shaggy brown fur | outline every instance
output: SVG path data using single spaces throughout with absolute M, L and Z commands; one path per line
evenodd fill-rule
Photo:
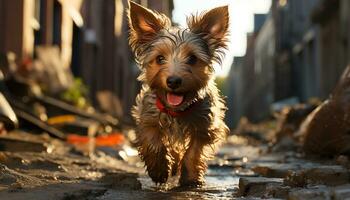
M 228 25 L 228 6 L 219 7 L 197 16 L 188 17 L 188 28 L 184 29 L 172 26 L 170 20 L 164 15 L 155 12 L 130 1 L 129 17 L 130 33 L 129 41 L 142 72 L 139 79 L 144 85 L 136 100 L 136 105 L 133 109 L 133 115 L 137 124 L 137 142 L 139 153 L 147 168 L 148 174 L 155 183 L 165 183 L 170 175 L 174 175 L 181 171 L 180 184 L 184 186 L 202 185 L 206 166 L 206 161 L 212 154 L 215 147 L 228 133 L 228 129 L 223 120 L 226 108 L 213 79 L 213 62 L 221 62 L 223 53 L 221 49 L 226 48 L 226 40 Z M 157 98 L 169 111 L 182 113 L 187 110 L 186 114 L 176 117 L 160 111 L 156 104 Z M 175 95 L 182 100 L 175 105 L 173 104 L 170 95 Z M 168 83 L 171 76 L 179 81 L 175 86 Z

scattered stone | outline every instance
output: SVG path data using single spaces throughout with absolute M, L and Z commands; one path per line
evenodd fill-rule
M 350 178 L 348 170 L 342 166 L 338 165 L 323 165 L 315 163 L 309 162 L 300 162 L 296 163 L 276 164 L 261 164 L 252 168 L 254 172 L 266 177 L 273 178 L 285 178 L 285 183 L 290 186 L 296 186 L 300 187 L 304 186 L 308 184 L 321 184 L 333 186 L 338 185 L 345 184 L 349 182 Z
M 283 181 L 283 179 L 278 178 L 274 178 L 254 177 L 247 177 L 243 178 L 239 178 L 239 195 L 242 196 L 247 196 L 262 197 L 268 195 L 269 193 L 273 193 L 272 190 L 277 187 L 282 187 Z
M 264 155 L 260 156 L 257 158 L 253 160 L 252 161 L 252 162 L 257 163 L 283 163 L 285 160 L 285 156 L 286 158 L 285 154 L 282 154 L 278 153 L 276 154 Z
M 101 181 L 110 187 L 114 189 L 127 188 L 133 190 L 137 190 L 141 189 L 141 182 L 137 179 L 138 177 L 138 175 L 133 173 L 115 173 L 109 172 L 102 177 Z
M 328 99 L 325 101 L 308 116 L 302 124 L 297 135 L 301 136 L 304 151 L 309 154 L 321 155 L 322 156 L 332 156 L 342 154 L 349 154 L 350 144 L 350 137 L 349 133 L 350 121 L 350 100 L 349 102 L 350 95 L 349 91 L 350 81 L 350 64 L 345 70 L 335 89 Z
M 306 178 L 308 183 L 317 184 L 323 184 L 332 186 L 337 185 L 345 184 L 348 183 L 350 179 L 348 170 L 341 166 L 337 165 L 326 165 L 324 166 L 318 166 L 320 167 L 310 169 L 305 171 Z
M 88 189 L 83 189 L 85 190 L 81 190 L 75 191 L 71 193 L 64 193 L 63 198 L 61 199 L 68 200 L 84 200 L 82 199 L 91 200 L 96 199 L 106 193 L 107 190 L 105 189 L 94 189 L 96 190 Z
M 285 138 L 287 138 L 292 139 L 293 137 L 294 132 L 297 131 L 300 125 L 310 112 L 311 113 L 316 107 L 316 105 L 310 104 L 297 104 L 292 106 L 286 107 L 283 108 L 280 115 L 278 117 L 278 121 L 276 133 L 276 141 L 279 142 Z
M 349 159 L 347 156 L 341 155 L 336 158 L 336 163 L 345 167 L 350 168 L 350 164 Z
M 293 187 L 303 187 L 307 185 L 307 180 L 304 171 L 300 171 L 296 172 L 293 172 L 288 175 L 284 180 L 284 184 Z
M 284 137 L 280 139 L 279 140 L 279 141 L 273 145 L 272 149 L 270 150 L 273 152 L 280 152 L 291 151 L 295 151 L 297 150 L 299 146 L 295 140 L 293 138 L 289 137 Z
M 331 200 L 331 194 L 328 188 L 324 186 L 317 186 L 319 187 L 310 188 L 298 189 L 290 192 L 287 199 L 290 200 L 306 200 L 304 199 L 311 200 Z
M 348 170 L 341 166 L 337 165 L 326 165 L 322 166 L 323 165 L 307 169 L 307 167 L 301 170 L 297 171 L 293 171 L 285 178 L 284 183 L 287 185 L 295 187 L 303 187 L 309 184 L 319 184 L 333 186 L 338 185 L 345 184 L 349 182 L 349 175 Z
M 0 162 L 8 167 L 8 168 L 13 169 L 22 169 L 26 170 L 35 169 L 45 170 L 52 171 L 61 171 L 60 166 L 60 165 L 47 159 L 45 159 L 38 157 L 31 158 L 27 158 L 27 156 L 17 154 L 17 153 L 4 152 L 0 152 Z
M 273 178 L 284 178 L 286 177 L 294 171 L 299 170 L 300 168 L 300 166 L 296 164 L 278 164 L 274 163 L 276 164 L 263 165 L 259 165 L 251 169 L 254 171 L 254 172 L 266 177 Z
M 27 141 L 18 139 L 10 138 L 6 138 L 6 136 L 1 136 L 0 139 L 0 151 L 4 151 L 19 152 L 42 152 L 47 150 L 47 148 L 44 143 L 32 141 Z
M 5 171 L 6 168 L 3 168 L 0 172 L 0 184 L 3 185 L 10 185 L 16 182 L 16 177 L 14 175 L 10 174 Z
M 350 184 L 348 184 L 346 185 L 338 186 L 334 188 L 333 187 L 332 194 L 334 200 L 340 200 L 349 199 L 350 197 Z

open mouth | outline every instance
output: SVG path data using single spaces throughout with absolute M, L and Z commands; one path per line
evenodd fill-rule
M 168 92 L 166 96 L 167 102 L 170 106 L 175 106 L 173 107 L 181 105 L 184 101 L 184 96 L 179 94 L 170 93 Z

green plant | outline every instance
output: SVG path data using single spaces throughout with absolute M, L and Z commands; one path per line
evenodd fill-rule
M 71 103 L 80 108 L 84 108 L 88 106 L 88 103 L 86 98 L 88 94 L 88 89 L 86 85 L 83 82 L 81 78 L 75 78 L 73 83 L 71 87 L 61 94 L 61 98 L 66 101 Z

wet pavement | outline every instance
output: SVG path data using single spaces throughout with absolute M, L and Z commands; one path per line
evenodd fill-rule
M 268 138 L 258 140 L 250 135 L 234 135 L 229 137 L 227 141 L 219 150 L 214 160 L 210 161 L 206 177 L 206 184 L 200 188 L 180 188 L 177 184 L 178 177 L 172 177 L 166 185 L 156 186 L 145 173 L 142 164 L 131 147 L 126 144 L 122 147 L 114 149 L 96 149 L 96 151 L 87 153 L 76 147 L 44 135 L 35 135 L 25 132 L 16 131 L 8 134 L 0 135 L 0 199 L 96 199 L 100 200 L 115 199 L 262 199 L 345 199 L 350 198 L 350 175 L 349 171 L 350 163 L 348 157 L 344 156 L 329 159 L 307 158 L 301 153 L 297 151 L 272 151 L 271 144 L 267 143 Z

